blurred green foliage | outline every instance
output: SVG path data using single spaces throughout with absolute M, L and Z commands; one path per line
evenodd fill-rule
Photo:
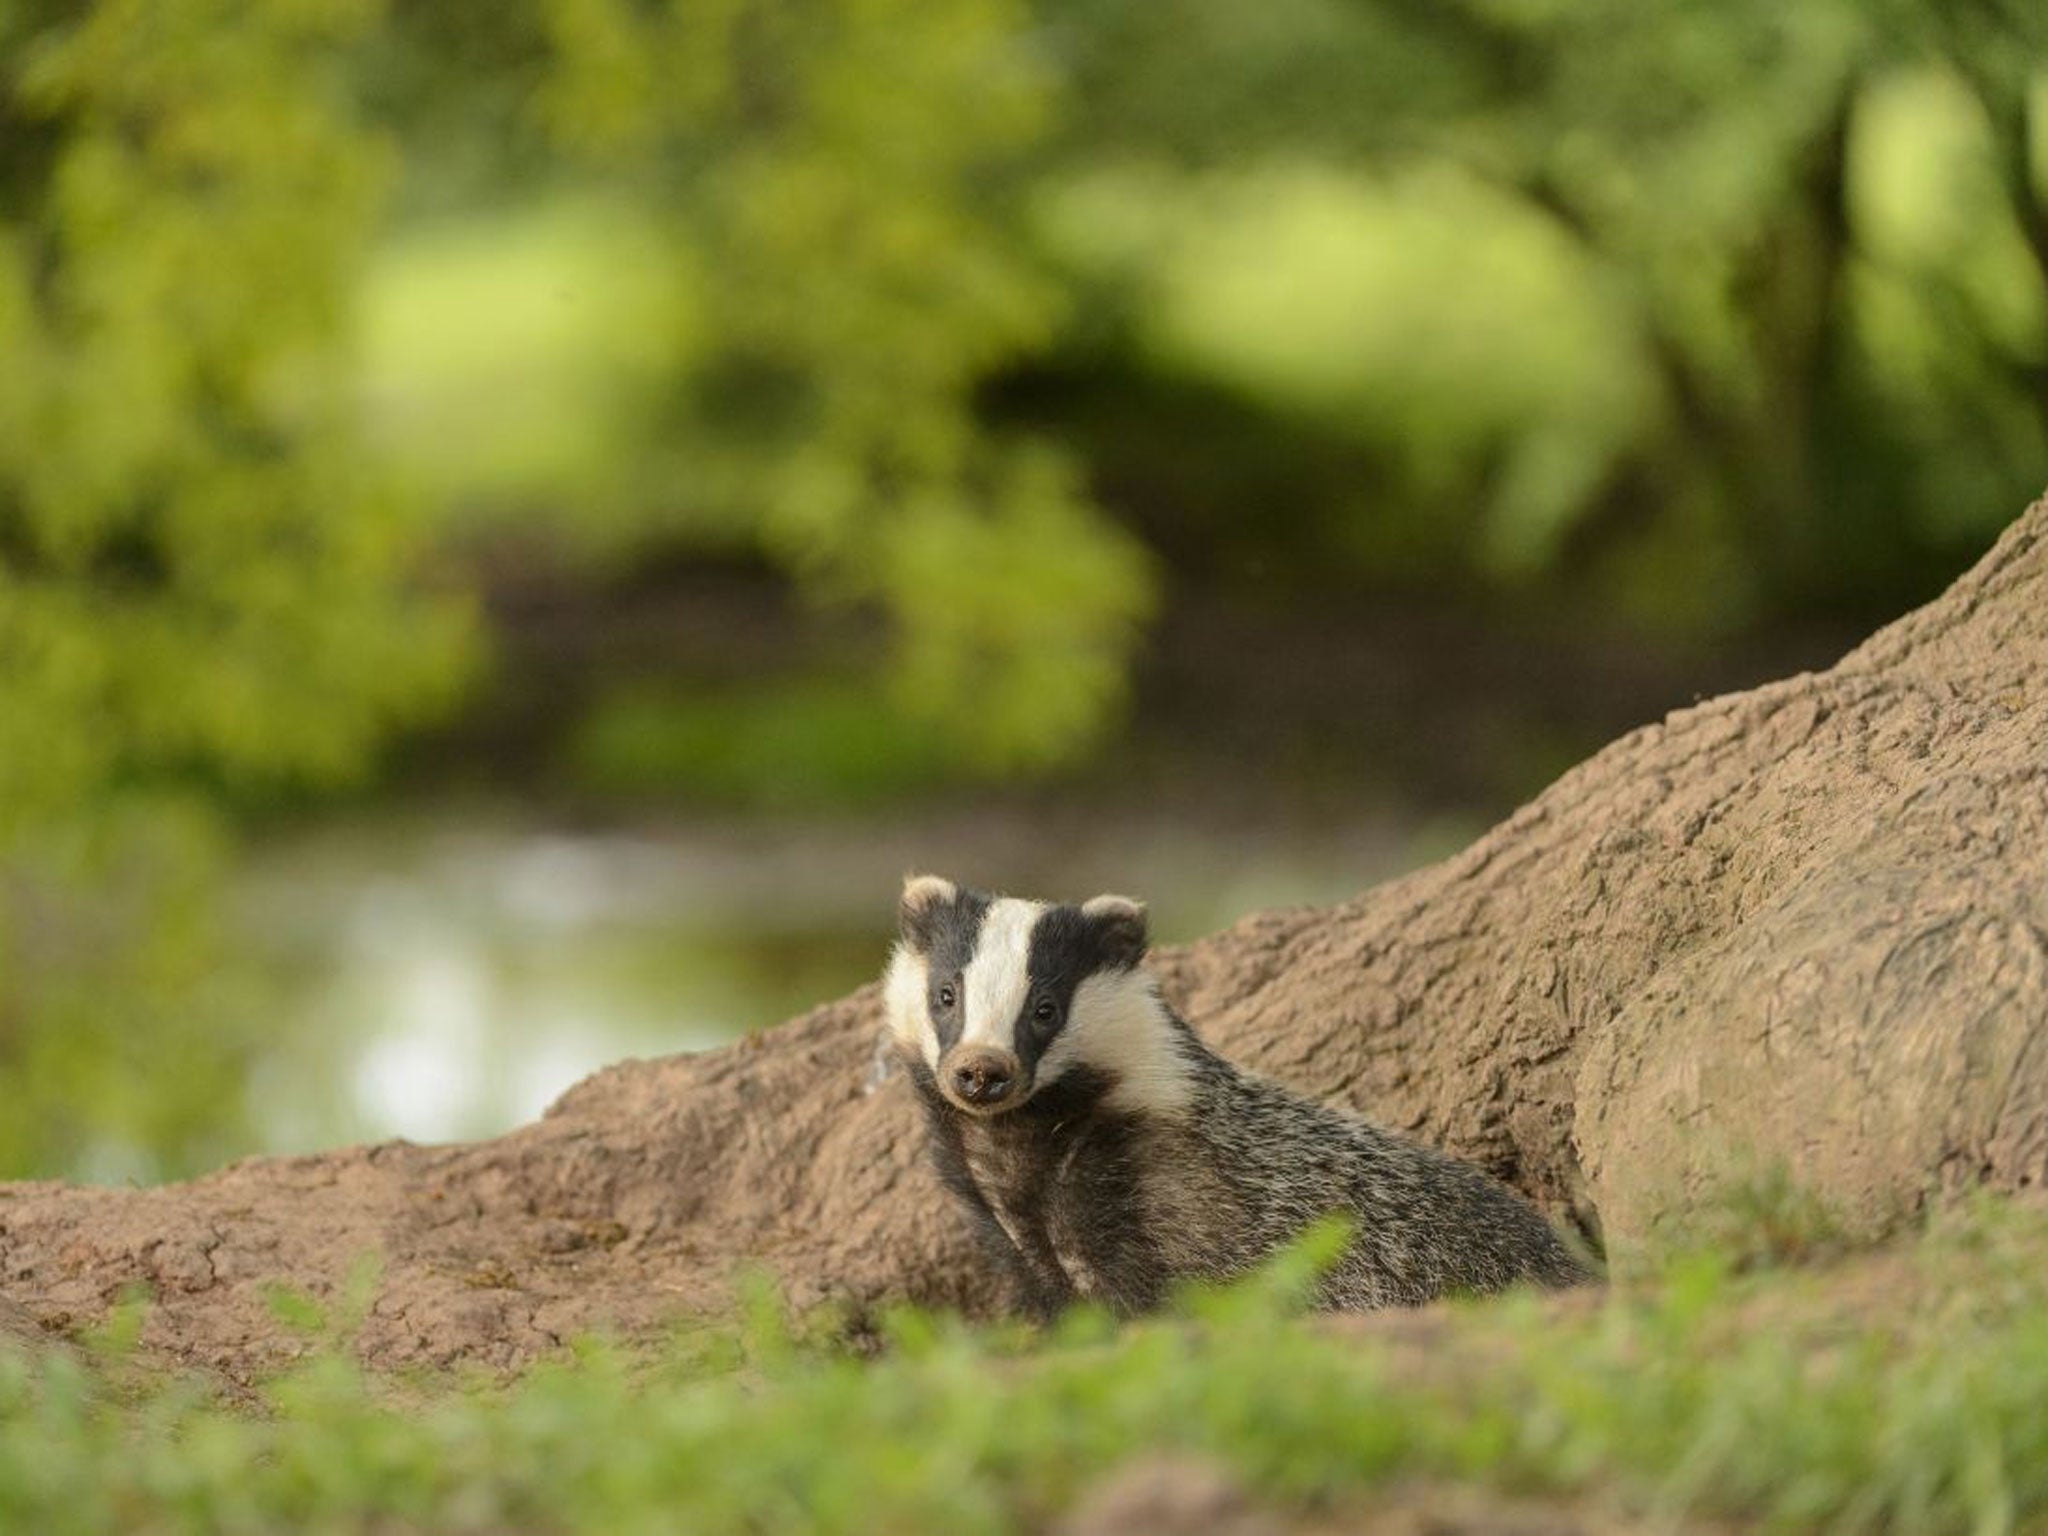
M 974 729 L 957 734 L 963 757 L 982 766 L 1033 765 L 1069 756 L 1100 727 L 1118 693 L 1148 586 L 1139 549 L 1086 501 L 1076 471 L 1053 446 L 992 430 L 974 411 L 974 387 L 994 369 L 1051 343 L 1061 313 L 1061 290 L 1018 245 L 999 184 L 1019 174 L 1051 111 L 1050 82 L 1022 41 L 1030 13 L 1011 0 L 805 5 L 747 3 L 644 8 L 614 0 L 555 0 L 544 7 L 556 63 L 539 103 L 554 141 L 588 182 L 616 185 L 660 213 L 689 289 L 678 379 L 653 427 L 674 468 L 656 519 L 739 529 L 817 590 L 835 599 L 880 602 L 896 622 L 891 697 L 899 717 L 933 722 L 972 710 Z
M 259 997 L 226 951 L 216 904 L 227 848 L 211 808 L 187 799 L 122 798 L 92 816 L 65 816 L 11 842 L 0 878 L 5 962 L 0 979 L 0 1176 L 57 1173 L 103 1180 L 156 1177 L 168 1171 L 196 1171 L 245 1151 L 249 1129 L 243 1101 L 243 1071 L 263 1040 Z
M 352 3 L 12 5 L 0 12 L 0 851 L 0 1174 L 68 1166 L 118 1174 L 184 1166 L 236 1143 L 241 1064 L 257 1026 L 215 983 L 224 957 L 210 897 L 219 844 L 194 796 L 359 776 L 380 734 L 449 700 L 465 647 L 462 607 L 413 587 L 413 535 L 396 490 L 362 446 L 347 343 L 349 302 L 392 162 L 389 146 L 356 116 L 336 52 L 377 22 L 374 9 Z
M 1867 617 L 1924 593 L 2048 480 L 2048 12 L 2026 1 L 1680 5 L 1463 0 L 1441 5 L 1292 0 L 1247 9 L 1224 0 L 1166 9 L 1070 0 L 1076 159 L 1114 142 L 1155 181 L 1166 164 L 1194 194 L 1159 233 L 1084 215 L 1084 245 L 1110 231 L 1158 318 L 1140 332 L 1218 377 L 1248 382 L 1244 361 L 1369 438 L 1386 468 L 1380 496 L 1356 522 L 1427 526 L 1434 569 L 1472 560 L 1497 574 L 1559 578 L 1592 565 L 1623 603 L 1708 624 L 1830 608 Z M 1112 184 L 1087 209 L 1134 206 Z
M 1613 0 L 1203 0 L 1172 8 L 1098 0 L 471 0 L 389 9 L 361 0 L 11 0 L 0 21 L 0 1072 L 23 1087 L 0 1171 L 67 1157 L 103 1098 L 108 1134 L 134 1117 L 52 1065 L 51 1020 L 105 1013 L 66 1037 L 144 1041 L 186 1106 L 138 1136 L 181 1167 L 229 1108 L 254 1021 L 207 1000 L 206 834 L 206 803 L 238 805 L 360 780 L 390 732 L 449 706 L 474 654 L 463 598 L 496 540 L 578 569 L 620 570 L 711 550 L 766 558 L 814 601 L 878 620 L 825 681 L 799 679 L 748 703 L 662 678 L 617 678 L 568 748 L 587 784 L 669 786 L 732 798 L 804 760 L 827 798 L 856 800 L 954 775 L 1027 775 L 1073 761 L 1106 738 L 1168 571 L 1258 565 L 1305 585 L 1450 584 L 1600 601 L 1700 631 L 1824 610 L 1872 617 L 1926 594 L 2048 479 L 2048 11 L 2029 0 L 1749 0 L 1649 9 Z
M 83 804 L 139 776 L 200 773 L 233 784 L 287 777 L 329 781 L 361 772 L 366 747 L 386 728 L 448 698 L 461 615 L 409 589 L 411 540 L 395 491 L 362 447 L 345 340 L 348 303 L 371 233 L 390 148 L 354 117 L 332 53 L 375 15 L 355 4 L 157 5 L 137 0 L 42 16 L 13 7 L 6 38 L 5 221 L 0 230 L 0 654 L 0 829 Z

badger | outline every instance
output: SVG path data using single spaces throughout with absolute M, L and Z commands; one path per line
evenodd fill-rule
M 939 1176 L 965 1206 L 1030 1312 L 1048 1318 L 1079 1297 L 1130 1315 L 1158 1307 L 1178 1283 L 1240 1276 L 1331 1213 L 1352 1224 L 1347 1251 L 1322 1280 L 1318 1304 L 1343 1311 L 1418 1304 L 1449 1293 L 1484 1293 L 1525 1282 L 1563 1287 L 1591 1277 L 1543 1217 L 1477 1169 L 1237 1068 L 1209 1048 L 1169 1005 L 1143 965 L 1149 942 L 1145 907 L 1126 897 L 1105 894 L 1074 906 L 994 896 L 927 874 L 906 880 L 885 985 L 885 1044 L 905 1067 L 923 1107 Z

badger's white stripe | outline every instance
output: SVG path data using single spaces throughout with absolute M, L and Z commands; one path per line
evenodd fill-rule
M 901 1048 L 919 1052 L 935 1071 L 939 1060 L 939 1044 L 928 1006 L 928 969 L 926 959 L 905 944 L 900 943 L 895 947 L 885 982 L 885 1010 L 889 1032 Z
M 965 1016 L 961 1044 L 988 1044 L 1006 1050 L 1015 1050 L 1015 1026 L 1029 990 L 1028 966 L 1032 931 L 1045 908 L 1044 904 L 1002 897 L 993 903 L 986 912 L 976 947 L 964 973 L 962 988 Z
M 1173 1115 L 1185 1112 L 1192 1100 L 1195 1083 L 1180 1046 L 1180 1039 L 1155 991 L 1152 979 L 1141 970 L 1101 972 L 1084 978 L 1075 991 L 1066 1024 L 1038 1064 L 1037 1081 L 1042 1087 L 1076 1065 L 1096 1068 L 1112 1078 L 1114 1085 L 1105 1101 L 1110 1108 L 1131 1113 Z

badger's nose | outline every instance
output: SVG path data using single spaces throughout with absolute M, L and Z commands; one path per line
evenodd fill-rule
M 999 1050 L 983 1049 L 961 1057 L 951 1068 L 953 1086 L 957 1095 L 966 1102 L 979 1105 L 997 1103 L 1009 1094 L 1017 1076 L 1018 1064 L 1011 1054 Z

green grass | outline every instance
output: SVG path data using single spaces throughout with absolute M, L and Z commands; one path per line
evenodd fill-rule
M 1043 1337 L 904 1311 L 880 1318 L 857 1345 L 824 1319 L 792 1331 L 763 1292 L 740 1324 L 682 1334 L 654 1357 L 591 1344 L 508 1385 L 370 1382 L 332 1350 L 266 1389 L 260 1408 L 224 1406 L 191 1382 L 134 1387 L 132 1365 L 10 1359 L 0 1369 L 0 1529 L 45 1531 L 318 1529 L 1001 1532 L 1045 1527 L 1093 1481 L 1136 1453 L 1168 1449 L 1215 1460 L 1278 1511 L 1341 1513 L 1392 1479 L 1450 1481 L 1513 1494 L 1593 1495 L 1650 1519 L 1708 1513 L 1791 1530 L 1990 1532 L 2044 1528 L 2048 1516 L 2048 1226 L 2038 1213 L 1988 1205 L 1886 1254 L 1833 1268 L 1740 1273 L 1712 1252 L 1675 1257 L 1652 1279 L 1555 1307 L 1528 1296 L 1460 1305 L 1428 1331 L 1321 1324 L 1295 1312 L 1310 1261 L 1299 1253 L 1250 1285 L 1189 1298 L 1176 1317 L 1118 1329 L 1084 1312 Z

